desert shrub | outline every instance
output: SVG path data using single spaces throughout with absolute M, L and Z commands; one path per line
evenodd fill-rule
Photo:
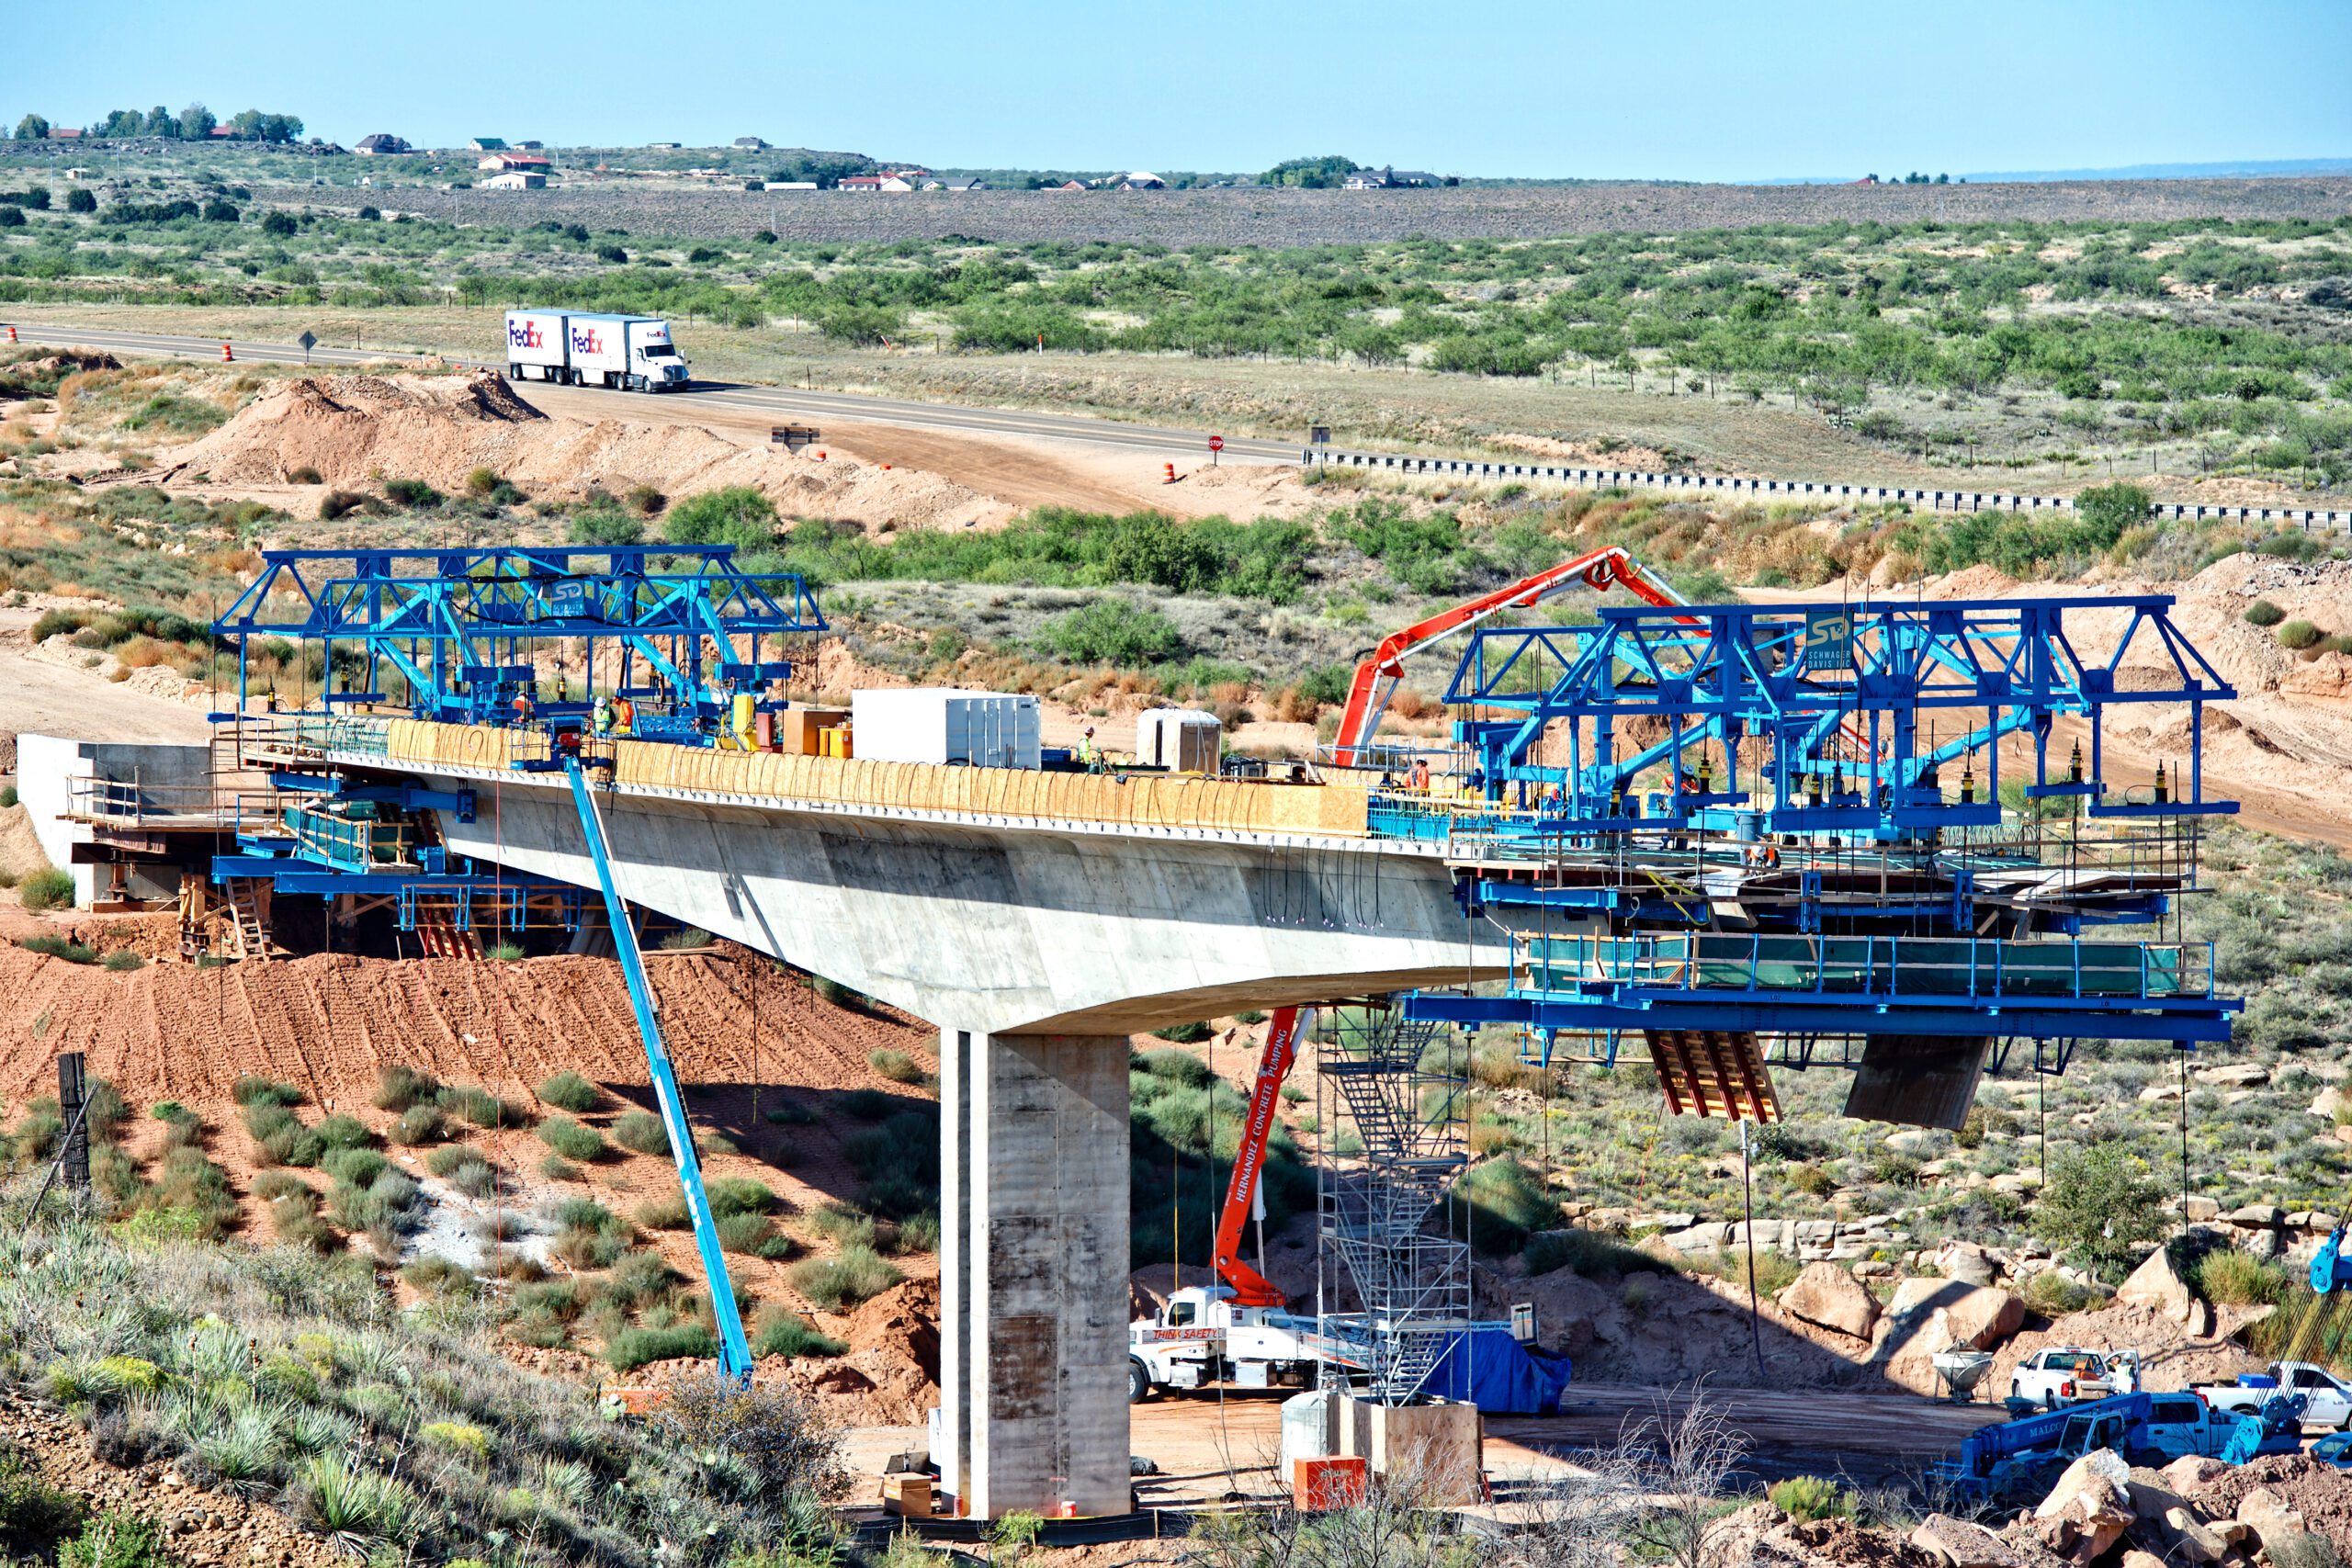
M 634 1218 L 639 1225 L 649 1230 L 684 1230 L 689 1228 L 691 1222 L 690 1211 L 683 1195 L 674 1194 L 648 1200 L 634 1211 Z
M 2242 615 L 2245 622 L 2257 627 L 2267 628 L 2277 626 L 2286 618 L 2284 610 L 2266 599 L 2256 599 Z
M 1528 1274 L 1538 1277 L 1566 1267 L 1587 1279 L 1608 1280 L 1634 1273 L 1662 1273 L 1671 1271 L 1670 1264 L 1611 1235 L 1574 1228 L 1541 1231 L 1530 1237 L 1524 1254 Z
M 1161 1047 L 1145 1054 L 1141 1059 L 1141 1070 L 1186 1088 L 1206 1089 L 1213 1080 L 1214 1075 L 1206 1063 L 1186 1052 L 1170 1047 Z
M 421 1510 L 414 1494 L 398 1479 L 350 1464 L 342 1455 L 328 1452 L 306 1461 L 291 1491 L 295 1517 L 363 1555 L 370 1543 L 405 1541 L 415 1533 Z
M 884 1048 L 869 1052 L 868 1064 L 877 1075 L 895 1082 L 910 1085 L 921 1083 L 925 1075 L 922 1065 L 905 1052 Z
M 2022 1295 L 2028 1306 L 2043 1316 L 2054 1318 L 2083 1310 L 2092 1302 L 2093 1292 L 2084 1284 L 2053 1269 L 2047 1269 L 2034 1275 L 2024 1287 Z
M 742 1213 L 764 1214 L 775 1208 L 778 1200 L 773 1190 L 755 1179 L 732 1177 L 713 1180 L 707 1184 L 707 1196 L 713 1213 L 721 1216 Z
M 329 1208 L 337 1223 L 347 1230 L 373 1232 L 382 1230 L 396 1234 L 413 1224 L 421 1196 L 416 1183 L 406 1175 L 388 1168 L 377 1172 L 367 1184 L 338 1179 L 329 1190 Z
M 399 1117 L 388 1134 L 390 1142 L 402 1146 L 414 1146 L 439 1142 L 447 1134 L 447 1117 L 437 1105 L 424 1103 L 412 1106 Z
M 427 1168 L 435 1178 L 448 1179 L 466 1161 L 481 1158 L 478 1153 L 461 1145 L 447 1144 L 433 1149 L 426 1156 Z
M 60 1540 L 77 1529 L 85 1517 L 85 1506 L 78 1497 L 50 1485 L 25 1454 L 12 1448 L 0 1450 L 0 1548 L 11 1562 L 49 1559 Z
M 326 1152 L 319 1163 L 332 1179 L 348 1181 L 365 1187 L 390 1167 L 390 1162 L 379 1151 L 363 1148 L 345 1148 Z
M 808 1225 L 818 1235 L 843 1248 L 857 1246 L 871 1247 L 876 1245 L 876 1229 L 871 1216 L 848 1204 L 831 1201 L 808 1216 Z
M 628 1222 L 603 1211 L 599 1205 L 587 1204 L 600 1218 L 580 1219 L 566 1223 L 549 1247 L 552 1254 L 575 1269 L 591 1270 L 609 1269 L 627 1252 L 634 1233 Z
M 1178 1044 L 1200 1043 L 1210 1040 L 1213 1031 L 1205 1021 L 1195 1021 L 1174 1025 L 1153 1032 L 1155 1037 Z
M 941 1235 L 941 1221 L 937 1213 L 926 1211 L 910 1216 L 899 1224 L 895 1252 L 899 1254 L 935 1254 L 939 1249 Z
M 435 1097 L 436 1103 L 445 1111 L 476 1126 L 486 1127 L 528 1127 L 535 1118 L 527 1108 L 510 1100 L 502 1100 L 482 1087 L 445 1087 Z
M 604 1359 L 618 1371 L 634 1371 L 654 1361 L 679 1359 L 707 1359 L 716 1355 L 718 1347 L 714 1330 L 698 1324 L 685 1324 L 664 1328 L 629 1327 L 610 1337 L 603 1349 Z
M 1792 1476 L 1772 1485 L 1769 1493 L 1770 1502 L 1793 1521 L 1807 1523 L 1833 1517 L 1851 1517 L 1855 1510 L 1852 1495 L 1829 1478 L 1813 1475 Z
M 2163 1237 L 2167 1228 L 2163 1187 L 2143 1174 L 2129 1150 L 2119 1143 L 2102 1142 L 2062 1153 L 2053 1163 L 2050 1186 L 2033 1210 L 2034 1231 L 2070 1260 L 2101 1278 L 2120 1274 L 2138 1263 L 2150 1245 Z
M 370 1101 L 378 1109 L 391 1112 L 403 1112 L 423 1102 L 431 1100 L 439 1093 L 441 1085 L 431 1076 L 402 1065 L 387 1065 L 379 1068 L 377 1084 Z
M 1117 599 L 1100 599 L 1046 622 L 1036 637 L 1042 650 L 1081 666 L 1106 666 L 1122 670 L 1139 670 L 1177 660 L 1184 656 L 1185 646 L 1180 628 L 1159 610 Z
M 283 1106 L 301 1104 L 305 1097 L 300 1089 L 290 1084 L 258 1075 L 245 1075 L 238 1078 L 232 1086 L 232 1100 L 243 1108 L 265 1101 Z
M 285 1245 L 308 1248 L 322 1253 L 333 1249 L 339 1237 L 320 1215 L 317 1197 L 305 1186 L 272 1200 L 267 1212 L 275 1238 Z
M 2287 621 L 2278 626 L 2274 635 L 2278 643 L 2281 648 L 2293 651 L 2307 649 L 2318 643 L 2324 635 L 2319 627 L 2306 620 L 2295 619 Z
M 23 939 L 19 945 L 28 951 L 79 964 L 89 964 L 97 962 L 99 953 L 93 947 L 58 935 L 43 933 Z
M 474 1282 L 473 1276 L 465 1269 L 447 1258 L 428 1254 L 405 1266 L 399 1271 L 401 1280 L 419 1292 L 432 1293 L 460 1292 L 470 1290 Z
M 734 1213 L 717 1220 L 717 1230 L 722 1247 L 730 1254 L 757 1255 L 761 1247 L 775 1235 L 774 1223 L 768 1216 L 759 1213 Z
M 671 544 L 688 546 L 730 545 L 746 551 L 767 548 L 774 540 L 778 520 L 775 504 L 761 491 L 751 486 L 730 486 L 684 498 L 670 506 L 663 520 L 663 538 Z
M 795 1266 L 788 1276 L 792 1286 L 821 1309 L 837 1312 L 858 1304 L 901 1280 L 900 1271 L 868 1247 L 853 1246 L 830 1258 L 808 1259 Z
M 801 1356 L 835 1357 L 845 1353 L 847 1346 L 817 1331 L 804 1317 L 781 1307 L 770 1306 L 763 1309 L 755 1320 L 751 1346 L 755 1356 Z
M 582 1168 L 551 1151 L 541 1159 L 537 1168 L 538 1173 L 545 1180 L 560 1183 L 578 1182 L 583 1179 L 585 1174 Z
M 119 973 L 136 971 L 146 966 L 147 961 L 143 956 L 129 949 L 119 949 L 107 953 L 102 962 L 102 966 L 108 971 Z
M 17 889 L 21 904 L 28 910 L 38 912 L 72 906 L 74 896 L 74 880 L 69 873 L 53 867 L 45 867 L 26 876 L 19 882 Z
M 1455 1182 L 1449 1211 L 1455 1231 L 1482 1253 L 1494 1257 L 1524 1249 L 1533 1230 L 1549 1228 L 1559 1219 L 1559 1201 L 1544 1190 L 1539 1172 L 1514 1156 L 1501 1156 L 1475 1165 Z
M 251 1190 L 255 1198 L 266 1202 L 295 1193 L 311 1193 L 312 1190 L 305 1180 L 288 1170 L 271 1168 L 259 1172 L 251 1184 Z
M 542 1101 L 568 1111 L 582 1113 L 596 1109 L 604 1100 L 603 1091 L 578 1073 L 567 1070 L 555 1075 L 538 1086 L 537 1095 Z
M 381 511 L 380 506 L 367 496 L 338 490 L 331 491 L 320 501 L 318 513 L 321 520 L 330 521 L 338 520 L 355 512 Z
M 644 1111 L 631 1111 L 618 1118 L 612 1128 L 613 1140 L 626 1148 L 646 1155 L 669 1156 L 672 1152 L 668 1135 L 662 1119 Z
M 420 479 L 389 479 L 384 481 L 383 488 L 388 499 L 399 504 L 421 509 L 437 506 L 443 500 L 441 493 L 427 482 Z
M 819 1119 L 817 1113 L 800 1101 L 793 1100 L 786 1100 L 763 1112 L 764 1120 L 772 1125 L 785 1126 L 814 1124 Z
M 608 1150 L 602 1134 L 568 1116 L 556 1116 L 544 1122 L 536 1130 L 537 1135 L 554 1154 L 576 1162 L 600 1159 Z
M 289 470 L 287 476 L 287 482 L 299 485 L 316 485 L 323 482 L 322 476 L 317 468 L 304 464 Z
M 2199 1293 L 2214 1304 L 2245 1306 L 2277 1304 L 2283 1302 L 2292 1283 L 2286 1270 L 2237 1249 L 2224 1247 L 2207 1252 L 2194 1266 L 2193 1281 Z
M 877 1122 L 891 1112 L 892 1099 L 881 1091 L 869 1089 L 858 1089 L 842 1093 L 838 1103 L 844 1114 L 860 1121 Z
M 323 1118 L 314 1129 L 328 1149 L 373 1148 L 379 1141 L 374 1133 L 354 1116 L 339 1113 Z
M 876 1127 L 852 1134 L 843 1143 L 843 1151 L 866 1185 L 865 1206 L 889 1217 L 903 1217 L 938 1205 L 938 1129 L 935 1113 L 927 1110 L 901 1111 Z

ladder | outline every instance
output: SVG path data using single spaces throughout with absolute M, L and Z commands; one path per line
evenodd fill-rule
M 265 963 L 270 958 L 270 945 L 265 916 L 266 896 L 262 889 L 262 878 L 227 878 L 222 885 L 227 908 L 232 919 L 236 957 Z
M 723 1385 L 749 1386 L 753 1363 L 701 1173 L 678 1082 L 656 1021 L 654 1003 L 633 924 L 615 881 L 603 819 L 577 751 L 566 756 L 563 764 L 607 913 L 607 921 L 647 1055 L 651 1080 L 675 1162 L 707 1280 L 719 1339 L 718 1371 Z
M 1781 1107 L 1770 1071 L 1755 1033 L 1747 1031 L 1645 1030 L 1645 1037 L 1668 1111 L 1672 1113 L 1770 1122 L 1781 1120 Z
M 447 909 L 435 906 L 419 906 L 414 919 L 414 933 L 426 956 L 479 959 L 482 954 L 474 931 L 458 929 Z

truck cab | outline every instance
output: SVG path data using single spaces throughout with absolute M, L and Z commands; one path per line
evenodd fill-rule
M 2103 1353 L 2079 1347 L 2053 1347 L 2036 1351 L 2018 1363 L 2012 1374 L 2009 1400 L 2013 1404 L 2036 1406 L 2047 1410 L 2109 1398 L 2113 1390 L 2107 1377 L 2107 1361 Z
M 1231 1287 L 1188 1287 L 1173 1292 L 1157 1314 L 1130 1323 L 1130 1400 L 1140 1403 L 1153 1388 L 1193 1389 L 1224 1381 L 1240 1388 L 1313 1387 L 1318 1348 L 1310 1324 L 1280 1308 L 1240 1305 Z
M 623 384 L 637 390 L 656 391 L 684 389 L 690 379 L 687 363 L 671 340 L 666 322 L 655 321 L 636 327 L 628 333 L 629 364 Z

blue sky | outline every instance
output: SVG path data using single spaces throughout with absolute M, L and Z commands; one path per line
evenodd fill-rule
M 1708 0 L 1622 0 L 1615 5 L 1158 2 L 1115 6 L 1031 0 L 841 8 L 732 0 L 645 5 L 642 0 L 414 0 L 376 8 L 340 0 L 109 0 L 102 5 L 0 4 L 0 113 L 86 125 L 109 108 L 203 101 L 222 115 L 252 106 L 301 115 L 312 132 L 346 143 L 379 130 L 444 146 L 478 133 L 564 143 L 719 142 L 739 136 L 955 166 L 1259 170 L 1283 157 L 1330 152 L 1444 173 L 1728 179 L 2064 168 L 2220 160 L 2352 157 L 2352 5 L 2341 0 L 2060 0 L 1779 5 Z

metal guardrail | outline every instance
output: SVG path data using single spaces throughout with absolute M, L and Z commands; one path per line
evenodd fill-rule
M 1703 992 L 1803 993 L 1925 1002 L 2046 998 L 2199 998 L 2212 995 L 2212 945 L 2209 942 L 2151 943 L 1945 938 L 1640 934 L 1614 936 L 1576 934 L 1515 937 L 1513 971 L 1532 990 L 1556 992 L 1596 985 Z
M 1639 471 L 1340 451 L 1319 454 L 1303 448 L 1302 464 L 1311 467 L 1340 467 L 1475 478 L 1534 479 L 1588 489 L 1615 488 L 1723 493 L 1751 498 L 1901 502 L 1954 513 L 2073 511 L 2072 498 L 2008 493 Z M 2161 502 L 2150 508 L 2154 520 L 2270 522 L 2295 525 L 2305 532 L 2352 531 L 2352 511 L 2263 506 Z

